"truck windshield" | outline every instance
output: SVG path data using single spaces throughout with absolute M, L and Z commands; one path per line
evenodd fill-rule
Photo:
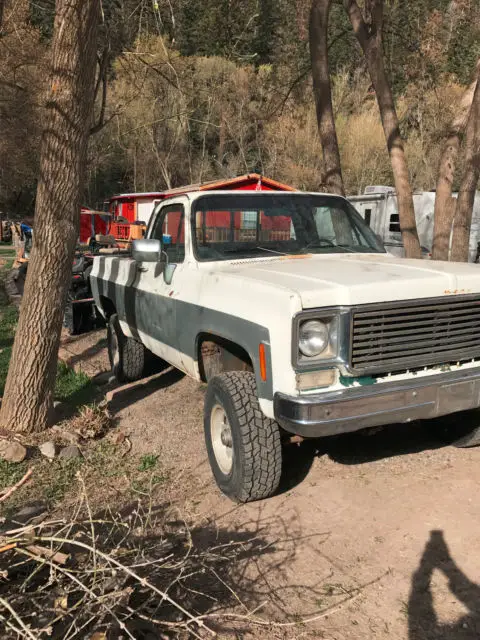
M 196 199 L 192 212 L 192 223 L 195 252 L 199 261 L 213 261 L 255 257 L 268 254 L 295 255 L 310 253 L 331 253 L 370 252 L 381 253 L 385 251 L 381 243 L 352 206 L 345 199 L 333 196 L 293 193 L 279 194 L 234 195 L 230 194 L 206 195 Z

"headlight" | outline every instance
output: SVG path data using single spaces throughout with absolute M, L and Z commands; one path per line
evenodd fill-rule
M 299 349 L 304 356 L 313 357 L 320 355 L 329 346 L 329 331 L 327 326 L 323 322 L 316 320 L 310 320 L 300 324 L 299 335 Z

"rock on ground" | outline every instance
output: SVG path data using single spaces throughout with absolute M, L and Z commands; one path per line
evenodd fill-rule
M 58 457 L 62 459 L 69 459 L 78 458 L 82 456 L 80 449 L 75 445 L 69 445 L 61 450 Z
M 0 457 L 4 459 L 5 461 L 13 463 L 19 463 L 26 459 L 27 454 L 27 450 L 24 446 L 19 443 L 15 441 L 10 441 L 1 439 L 0 442 Z
M 52 441 L 48 441 L 43 443 L 39 446 L 39 449 L 42 455 L 49 459 L 54 459 L 56 454 L 56 446 L 54 442 Z

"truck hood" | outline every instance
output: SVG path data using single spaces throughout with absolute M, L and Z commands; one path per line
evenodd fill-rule
M 350 305 L 397 300 L 402 300 L 458 294 L 480 293 L 480 266 L 475 264 L 453 263 L 399 258 L 386 254 L 317 254 L 302 256 L 290 256 L 252 260 L 241 260 L 222 265 L 229 274 L 249 280 L 273 285 L 298 294 L 303 308 L 337 305 Z

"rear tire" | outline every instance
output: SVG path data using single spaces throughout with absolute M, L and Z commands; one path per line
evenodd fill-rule
M 467 448 L 480 446 L 480 426 L 478 426 L 467 430 L 467 432 L 462 434 L 460 438 L 455 439 L 452 443 L 454 447 L 461 448 Z
M 125 336 L 121 328 L 117 314 L 113 314 L 108 321 L 107 335 L 108 351 L 111 368 L 116 379 L 120 382 L 133 382 L 143 377 L 146 363 L 146 349 L 141 343 L 129 337 Z
M 76 302 L 81 300 L 86 297 L 82 290 L 77 295 L 70 292 L 67 295 L 67 300 L 65 308 L 63 324 L 68 331 L 69 335 L 74 336 L 91 331 L 93 324 L 93 305 L 89 303 Z
M 256 390 L 255 375 L 250 372 L 228 372 L 214 377 L 209 381 L 205 402 L 204 425 L 207 452 L 214 477 L 221 491 L 234 500 L 241 502 L 248 502 L 269 497 L 277 490 L 280 480 L 282 464 L 282 452 L 279 426 L 276 422 L 264 416 L 259 405 Z
M 444 444 L 460 448 L 467 448 L 480 446 L 480 409 L 474 409 L 458 413 L 444 416 L 425 422 L 427 428 L 432 435 L 441 440 Z

